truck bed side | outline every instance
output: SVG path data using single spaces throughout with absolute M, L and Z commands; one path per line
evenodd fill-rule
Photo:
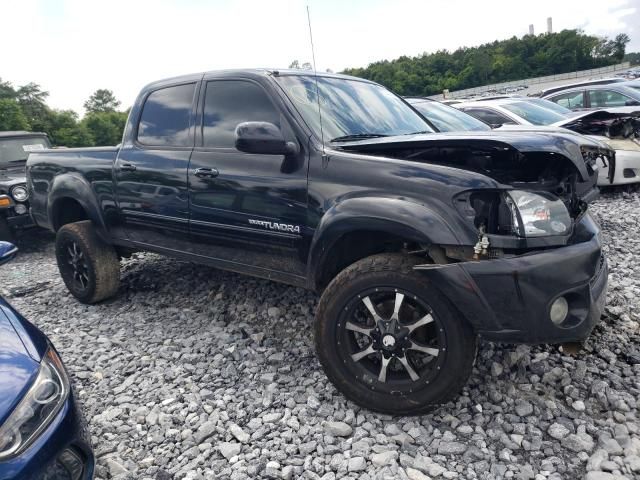
M 30 190 L 31 206 L 31 213 L 35 223 L 42 227 L 55 231 L 79 210 L 73 207 L 81 206 L 92 221 L 106 234 L 106 219 L 111 215 L 117 215 L 112 170 L 119 151 L 118 147 L 99 147 L 95 148 L 52 149 L 30 154 L 27 163 L 27 179 Z M 81 220 L 85 218 L 72 219 Z

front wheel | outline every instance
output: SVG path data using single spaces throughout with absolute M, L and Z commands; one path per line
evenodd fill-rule
M 59 270 L 62 278 L 69 291 L 82 303 L 92 304 L 113 296 L 118 290 L 120 275 L 120 268 L 118 256 L 114 248 L 100 239 L 90 221 L 82 221 L 65 225 L 57 232 L 56 241 L 56 256 Z
M 346 268 L 331 282 L 321 297 L 316 316 L 315 343 L 320 361 L 329 379 L 345 396 L 364 407 L 387 414 L 410 415 L 421 414 L 447 401 L 457 394 L 470 376 L 476 353 L 476 336 L 471 328 L 447 301 L 443 299 L 413 268 L 416 261 L 409 256 L 397 254 L 381 254 L 365 258 Z

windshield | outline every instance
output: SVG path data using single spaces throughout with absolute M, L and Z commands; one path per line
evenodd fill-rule
M 480 131 L 491 130 L 490 126 L 472 116 L 454 108 L 435 101 L 424 101 L 411 104 L 430 121 L 434 124 L 437 129 L 442 132 L 469 131 Z
M 46 139 L 42 137 L 31 137 L 29 138 L 0 138 L 0 167 L 5 168 L 11 163 L 18 162 L 25 162 L 30 152 L 49 148 L 49 145 Z
M 381 86 L 361 81 L 336 78 L 317 77 L 322 121 L 322 131 L 325 141 L 337 140 L 342 137 L 373 136 L 390 136 L 433 131 L 423 119 L 399 98 Z M 286 93 L 317 137 L 321 139 L 321 132 L 316 91 L 316 77 L 292 75 L 276 77 Z
M 526 101 L 520 101 L 522 102 L 505 103 L 501 106 L 507 110 L 517 115 L 534 125 L 549 125 L 566 119 L 566 116 L 562 115 L 550 110 Z

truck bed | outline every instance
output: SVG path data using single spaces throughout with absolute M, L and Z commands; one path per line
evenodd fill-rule
M 32 189 L 31 194 L 31 211 L 34 222 L 41 227 L 52 228 L 52 223 L 57 219 L 52 219 L 49 214 L 50 207 L 55 201 L 57 197 L 51 197 L 50 192 L 55 190 L 56 196 L 60 196 L 63 192 L 89 188 L 94 192 L 88 192 L 80 198 L 88 199 L 96 199 L 98 204 L 93 206 L 104 212 L 104 209 L 115 205 L 115 195 L 112 171 L 119 149 L 115 147 L 70 148 L 50 149 L 30 154 L 27 163 L 27 175 L 31 180 Z M 57 184 L 60 173 L 73 173 L 62 181 L 64 185 Z M 77 176 L 72 174 L 77 171 Z

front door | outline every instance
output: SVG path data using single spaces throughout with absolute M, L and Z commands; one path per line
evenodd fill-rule
M 194 100 L 196 91 L 196 82 L 161 88 L 151 92 L 144 103 L 137 131 L 137 140 L 123 146 L 114 165 L 117 185 L 117 197 L 129 239 L 146 245 L 182 251 L 188 250 L 189 230 L 188 225 L 189 211 L 187 175 L 188 166 L 193 147 Z
M 189 189 L 191 205 L 190 226 L 194 253 L 224 262 L 229 268 L 248 269 L 261 276 L 274 277 L 281 273 L 303 277 L 306 260 L 302 243 L 305 232 L 307 208 L 307 149 L 302 147 L 297 155 L 267 155 L 242 153 L 235 148 L 235 128 L 240 123 L 248 121 L 263 121 L 272 123 L 281 128 L 287 139 L 298 142 L 288 124 L 261 85 L 249 80 L 210 80 L 203 84 L 201 141 L 192 154 L 189 169 Z

